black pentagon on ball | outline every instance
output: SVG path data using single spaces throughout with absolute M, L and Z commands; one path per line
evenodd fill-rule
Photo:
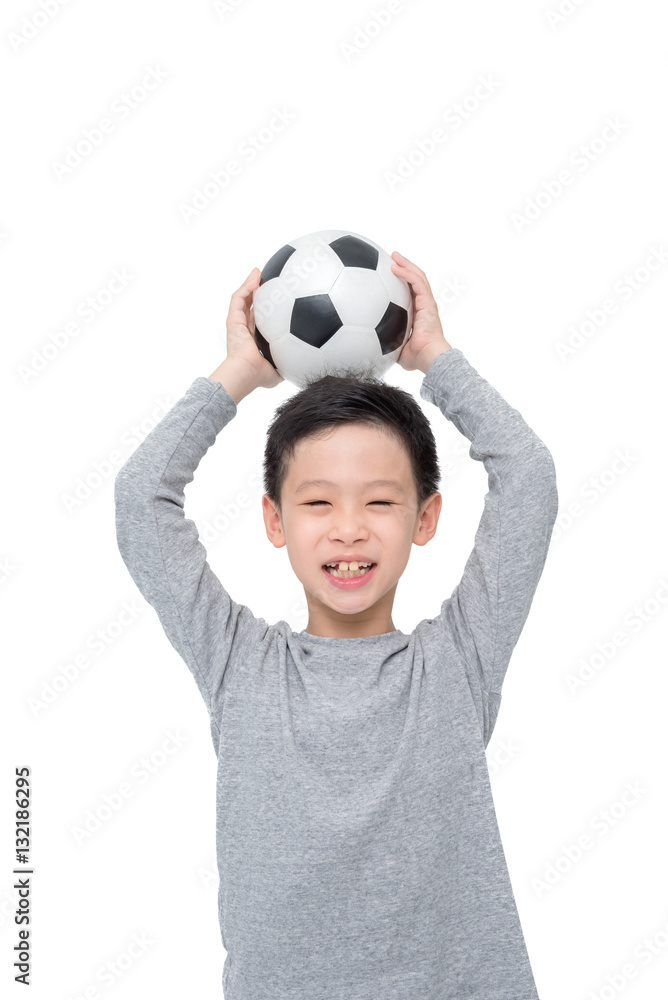
M 407 330 L 408 316 L 408 310 L 391 301 L 376 329 L 383 356 L 401 347 Z
M 264 358 L 270 362 L 274 368 L 278 371 L 272 356 L 270 346 L 268 342 L 261 333 L 256 326 L 253 335 L 257 346 Z
M 280 275 L 286 262 L 297 250 L 290 245 L 285 245 L 272 256 L 267 262 L 261 272 L 260 281 L 258 287 L 262 285 L 264 282 Z
M 330 243 L 330 246 L 345 266 L 350 266 L 366 268 L 373 270 L 377 268 L 379 256 L 377 249 L 355 236 L 350 235 L 341 237 Z
M 304 296 L 296 298 L 292 310 L 290 324 L 290 332 L 296 337 L 305 343 L 317 348 L 322 347 L 337 331 L 342 325 L 341 319 L 328 294 L 319 294 L 310 296 Z

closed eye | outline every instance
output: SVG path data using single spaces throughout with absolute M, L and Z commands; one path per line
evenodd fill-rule
M 305 505 L 311 506 L 320 504 L 327 503 L 326 501 L 313 501 L 311 502 L 307 502 Z M 374 501 L 370 503 L 372 503 L 384 505 L 388 506 L 392 505 L 392 502 L 386 501 Z

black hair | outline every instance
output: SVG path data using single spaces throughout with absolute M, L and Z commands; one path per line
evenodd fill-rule
M 302 389 L 283 402 L 277 409 L 268 430 L 264 456 L 264 490 L 281 513 L 281 491 L 298 441 L 338 425 L 356 423 L 379 426 L 397 437 L 403 444 L 410 459 L 419 507 L 428 496 L 438 490 L 440 475 L 436 444 L 430 423 L 412 394 L 389 384 L 369 371 L 349 366 L 342 374 L 321 376 L 306 380 Z

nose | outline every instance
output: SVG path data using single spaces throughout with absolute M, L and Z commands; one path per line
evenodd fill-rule
M 351 546 L 358 542 L 362 542 L 369 538 L 369 531 L 364 514 L 364 509 L 353 507 L 347 510 L 339 509 L 334 515 L 332 524 L 329 533 L 329 540 L 341 542 L 344 546 Z

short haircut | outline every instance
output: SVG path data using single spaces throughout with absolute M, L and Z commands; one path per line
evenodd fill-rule
M 348 368 L 346 374 L 324 376 L 307 380 L 303 388 L 279 405 L 268 429 L 264 457 L 264 490 L 281 514 L 281 493 L 287 474 L 290 460 L 294 458 L 296 444 L 303 439 L 339 425 L 357 423 L 380 427 L 392 434 L 404 445 L 411 464 L 419 507 L 439 487 L 440 475 L 436 444 L 430 423 L 412 394 L 398 387 L 390 385 L 367 370 Z

